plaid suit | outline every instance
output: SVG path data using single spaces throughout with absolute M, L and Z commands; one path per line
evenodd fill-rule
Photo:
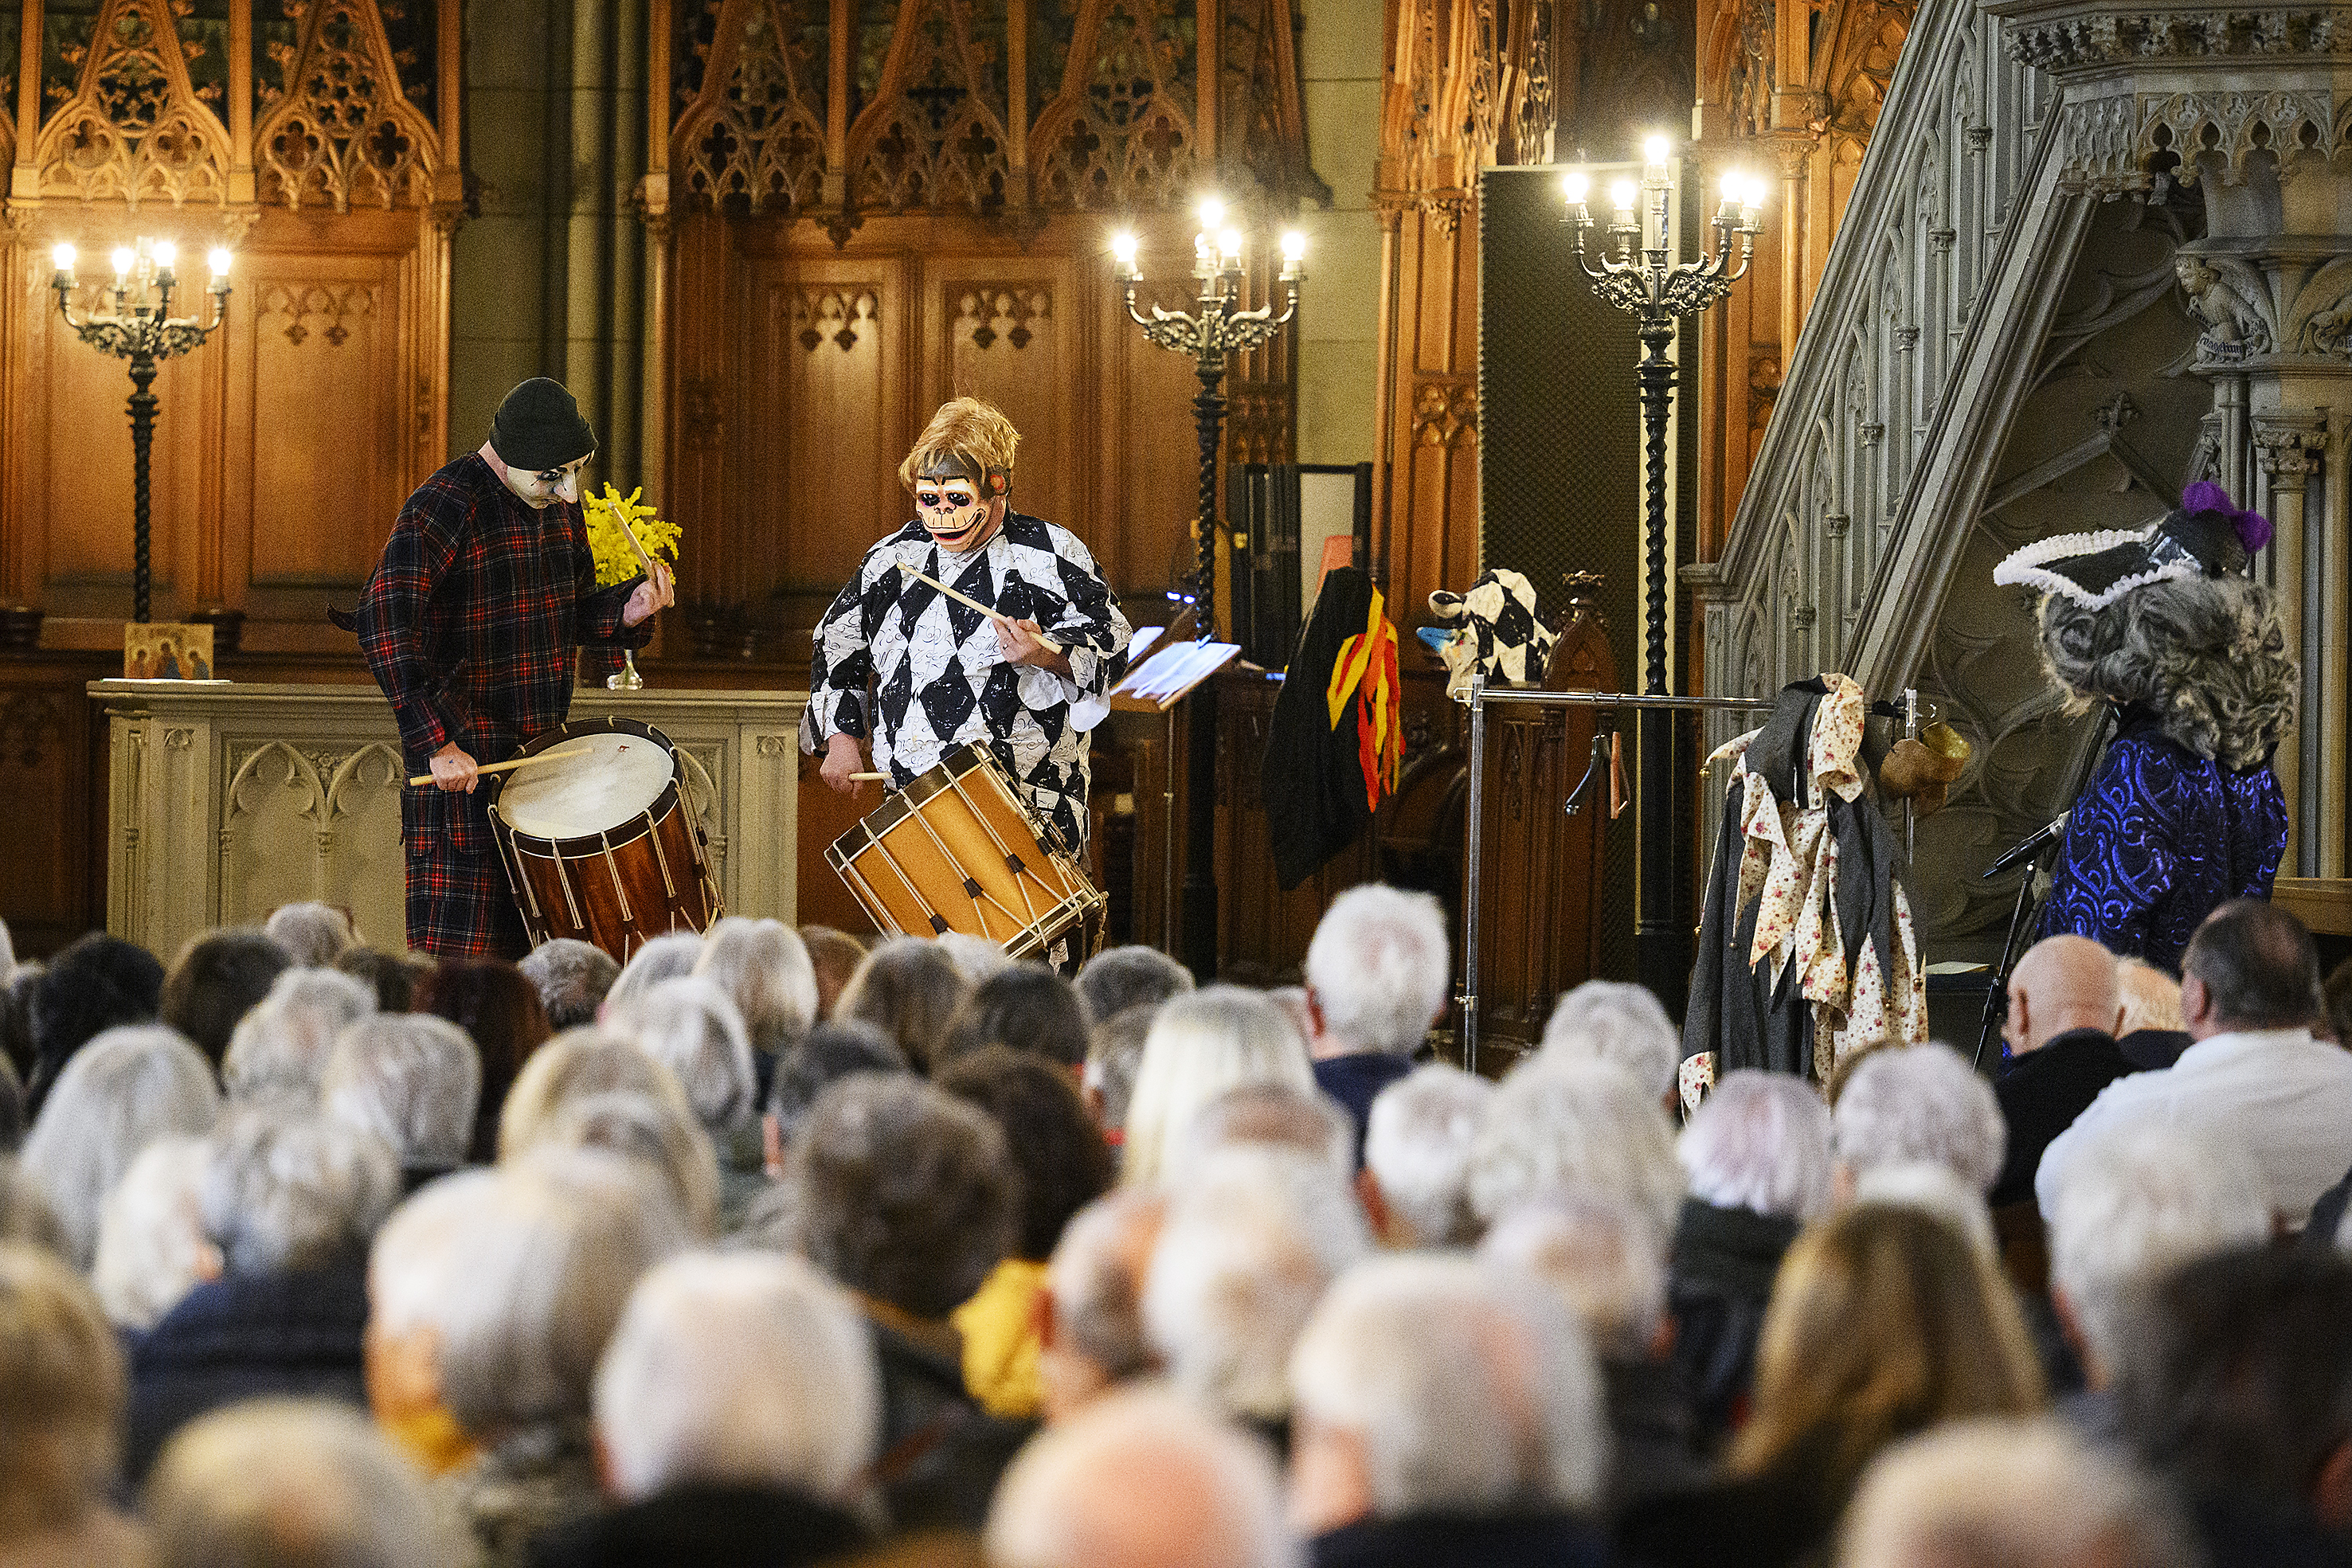
M 453 740 L 481 764 L 508 759 L 530 738 L 562 724 L 569 712 L 577 645 L 643 646 L 652 627 L 625 628 L 620 617 L 638 578 L 599 591 L 579 507 L 558 501 L 539 511 L 513 495 L 478 452 L 457 459 L 425 480 L 404 505 L 362 598 L 357 621 L 362 653 L 394 710 L 409 773 L 426 773 L 433 754 Z M 454 794 L 428 785 L 404 789 L 401 829 L 406 861 L 407 943 L 437 957 L 521 955 L 529 947 L 487 818 L 486 793 Z

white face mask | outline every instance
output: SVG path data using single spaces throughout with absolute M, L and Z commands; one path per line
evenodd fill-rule
M 554 502 L 577 503 L 580 498 L 582 472 L 593 455 L 593 452 L 558 468 L 534 472 L 508 465 L 502 466 L 502 476 L 509 488 L 530 507 L 542 509 Z
M 952 476 L 926 476 L 917 478 L 914 492 L 918 517 L 939 547 L 952 554 L 963 554 L 984 544 L 993 531 L 994 503 L 981 498 L 978 486 L 959 473 Z

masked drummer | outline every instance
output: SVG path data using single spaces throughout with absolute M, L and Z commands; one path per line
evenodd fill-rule
M 915 501 L 917 517 L 874 546 L 817 626 L 803 749 L 824 754 L 822 776 L 835 790 L 854 791 L 853 774 L 865 770 L 860 743 L 870 739 L 874 764 L 898 789 L 963 742 L 986 746 L 1016 783 L 1036 816 L 1056 831 L 1075 856 L 1087 840 L 1088 734 L 1116 661 L 1131 632 L 1087 546 L 1066 528 L 1010 508 L 1017 432 L 1003 413 L 977 398 L 957 398 L 940 408 L 898 472 Z M 906 574 L 904 567 L 941 581 L 996 612 L 986 617 Z
M 406 501 L 363 593 L 356 622 L 367 664 L 394 707 L 410 773 L 431 772 L 433 784 L 403 790 L 407 944 L 439 957 L 521 956 L 530 946 L 476 787 L 478 765 L 509 758 L 529 739 L 565 722 L 573 687 L 576 646 L 642 647 L 650 636 L 649 618 L 674 600 L 666 569 L 599 591 L 580 507 L 581 472 L 595 449 L 594 434 L 565 387 L 537 377 L 514 388 L 499 406 L 488 442 L 430 476 Z

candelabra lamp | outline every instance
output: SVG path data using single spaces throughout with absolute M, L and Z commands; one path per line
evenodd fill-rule
M 1635 372 L 1644 438 L 1644 695 L 1666 695 L 1670 689 L 1667 653 L 1668 589 L 1666 437 L 1677 366 L 1670 356 L 1679 319 L 1702 313 L 1725 297 L 1749 266 L 1764 189 L 1762 182 L 1737 170 L 1723 176 L 1723 202 L 1711 222 L 1712 242 L 1696 259 L 1685 259 L 1675 218 L 1675 184 L 1668 139 L 1655 135 L 1645 140 L 1643 177 L 1614 182 L 1611 193 L 1613 217 L 1597 258 L 1587 252 L 1589 176 L 1570 170 L 1562 181 L 1577 259 L 1601 298 L 1634 316 L 1642 353 Z M 1674 850 L 1673 712 L 1647 707 L 1639 714 L 1637 960 L 1640 980 L 1672 1006 L 1687 986 L 1684 930 L 1688 921 L 1678 905 Z
M 225 247 L 209 252 L 211 321 L 170 316 L 178 250 L 171 241 L 144 239 L 113 249 L 112 309 L 106 314 L 77 317 L 72 301 L 76 250 L 69 243 L 55 246 L 53 284 L 63 319 L 84 342 L 128 361 L 132 391 L 128 405 L 133 444 L 134 512 L 133 621 L 147 623 L 151 606 L 151 450 L 159 400 L 151 389 L 161 361 L 188 353 L 203 343 L 226 319 L 231 256 Z
M 1245 307 L 1242 232 L 1227 225 L 1223 203 L 1212 196 L 1200 204 L 1193 272 L 1201 286 L 1193 310 L 1170 311 L 1154 303 L 1147 316 L 1137 306 L 1137 291 L 1143 280 L 1136 237 L 1129 232 L 1114 235 L 1113 250 L 1122 276 L 1127 310 L 1153 343 L 1191 357 L 1200 389 L 1193 401 L 1198 453 L 1196 560 L 1190 586 L 1199 641 L 1213 641 L 1217 468 L 1226 402 L 1222 392 L 1229 354 L 1261 347 L 1295 317 L 1303 277 L 1304 239 L 1297 231 L 1282 235 L 1279 315 L 1273 301 L 1254 308 Z M 1214 685 L 1206 682 L 1192 694 L 1187 737 L 1187 852 L 1182 902 L 1182 960 L 1204 981 L 1215 973 L 1217 917 L 1213 840 L 1216 724 Z

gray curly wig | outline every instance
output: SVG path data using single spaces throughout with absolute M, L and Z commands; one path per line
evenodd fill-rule
M 2164 732 L 2185 748 L 2236 770 L 2262 764 L 2291 727 L 2300 681 L 2271 591 L 2244 577 L 2163 580 L 2133 591 L 2105 608 L 2091 610 L 2056 594 L 2043 598 L 2039 612 L 2040 639 L 2045 669 L 2069 696 L 2069 712 L 2083 712 L 2100 701 L 2146 706 L 2158 714 Z

